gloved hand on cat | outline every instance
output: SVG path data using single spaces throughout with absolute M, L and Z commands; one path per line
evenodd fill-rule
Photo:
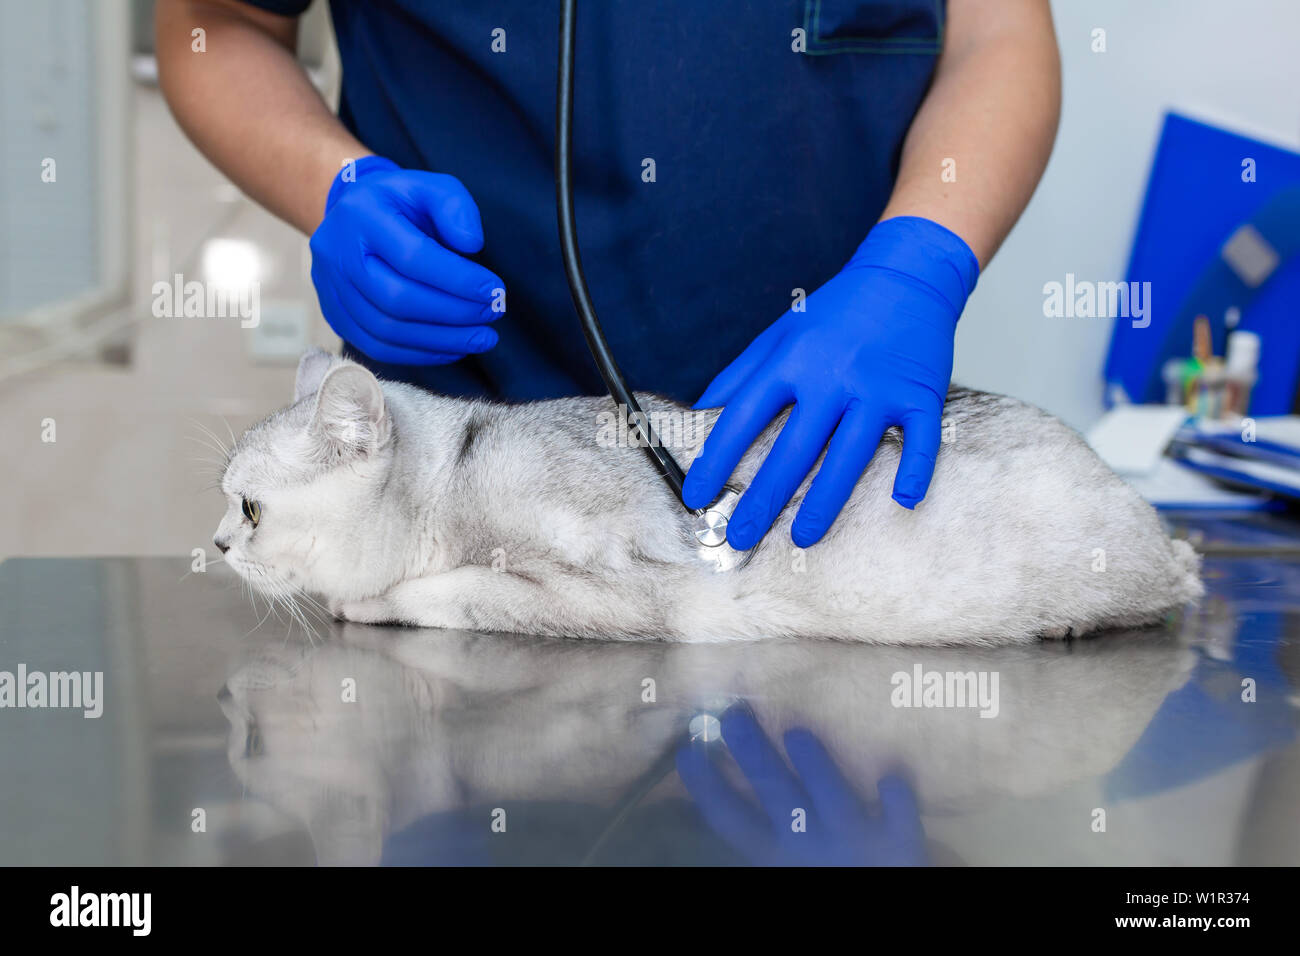
M 839 514 L 887 428 L 901 425 L 905 441 L 891 497 L 911 510 L 926 495 L 940 444 L 940 420 L 951 376 L 956 323 L 980 272 L 976 257 L 961 238 L 931 220 L 897 216 L 875 225 L 846 267 L 807 298 L 804 312 L 788 311 L 712 381 L 695 408 L 726 406 L 687 476 L 683 496 L 688 507 L 703 508 L 715 499 L 751 443 L 784 408 L 793 405 L 787 424 L 734 511 L 728 527 L 728 544 L 739 550 L 751 549 L 766 533 L 826 449 L 825 458 L 794 520 L 791 535 L 796 546 L 807 547 L 821 540 Z
M 493 348 L 499 337 L 489 324 L 505 312 L 492 310 L 505 284 L 489 270 L 463 256 L 481 251 L 484 239 L 478 208 L 463 185 L 452 176 L 403 168 L 379 156 L 367 156 L 343 167 L 331 185 L 322 222 L 311 237 L 312 275 L 324 316 L 333 330 L 345 341 L 378 362 L 419 366 L 440 365 Z

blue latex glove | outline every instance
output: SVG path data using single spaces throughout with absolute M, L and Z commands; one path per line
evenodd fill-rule
M 940 420 L 951 376 L 956 323 L 979 274 L 978 261 L 963 239 L 933 221 L 915 217 L 898 217 L 876 224 L 844 269 L 806 299 L 804 313 L 788 312 L 765 331 L 709 385 L 695 408 L 726 406 L 686 478 L 682 497 L 689 508 L 703 508 L 715 499 L 754 439 L 786 406 L 794 406 L 777 441 L 738 504 L 728 526 L 728 543 L 739 551 L 751 548 L 764 536 L 826 448 L 826 456 L 793 522 L 792 539 L 801 548 L 821 540 L 843 507 L 889 426 L 900 425 L 904 434 L 902 457 L 894 482 L 893 499 L 910 510 L 926 496 L 940 442 Z
M 400 365 L 425 366 L 450 363 L 468 354 L 485 352 L 495 345 L 499 337 L 489 324 L 505 313 L 492 311 L 494 291 L 505 287 L 501 280 L 489 270 L 463 256 L 481 251 L 484 240 L 478 208 L 463 185 L 452 176 L 416 170 L 403 170 L 387 159 L 369 155 L 342 170 L 330 187 L 324 218 L 309 240 L 312 254 L 311 274 L 326 321 L 342 339 L 376 361 Z M 344 178 L 354 168 L 356 179 Z
M 751 786 L 758 806 L 734 790 L 719 765 L 721 755 L 717 743 L 690 742 L 677 751 L 677 772 L 709 826 L 756 865 L 926 865 L 929 861 L 918 803 L 912 788 L 900 777 L 891 775 L 878 780 L 879 812 L 870 813 L 818 739 L 809 731 L 795 728 L 785 734 L 785 747 L 793 773 L 764 733 L 744 704 L 730 708 L 722 717 L 722 742 Z M 791 827 L 795 808 L 806 811 L 806 830 L 797 832 Z

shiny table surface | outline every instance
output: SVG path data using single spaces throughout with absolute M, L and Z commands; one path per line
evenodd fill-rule
M 376 628 L 311 618 L 312 633 L 257 601 L 220 565 L 196 574 L 180 559 L 12 559 L 0 564 L 0 673 L 103 672 L 101 716 L 70 707 L 0 707 L 0 864 L 637 863 L 1297 864 L 1300 860 L 1300 534 L 1292 519 L 1200 517 L 1172 522 L 1204 550 L 1208 596 L 1196 610 L 1151 630 L 1005 649 L 907 648 L 778 642 L 709 646 L 584 642 L 426 630 Z

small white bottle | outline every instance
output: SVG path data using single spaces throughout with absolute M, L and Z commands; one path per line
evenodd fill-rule
M 1226 380 L 1223 413 L 1225 417 L 1243 417 L 1248 413 L 1251 392 L 1257 380 L 1261 343 L 1260 335 L 1239 329 L 1228 336 L 1225 369 Z

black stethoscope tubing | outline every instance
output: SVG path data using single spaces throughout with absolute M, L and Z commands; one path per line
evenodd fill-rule
M 589 349 L 610 394 L 616 403 L 626 408 L 628 421 L 638 432 L 641 445 L 677 499 L 681 502 L 684 473 L 677 462 L 658 440 L 652 426 L 626 382 L 604 336 L 592 302 L 582 268 L 576 233 L 572 185 L 572 127 L 575 45 L 576 0 L 561 0 L 557 78 L 555 172 L 557 199 L 557 217 L 562 258 L 574 305 Z

